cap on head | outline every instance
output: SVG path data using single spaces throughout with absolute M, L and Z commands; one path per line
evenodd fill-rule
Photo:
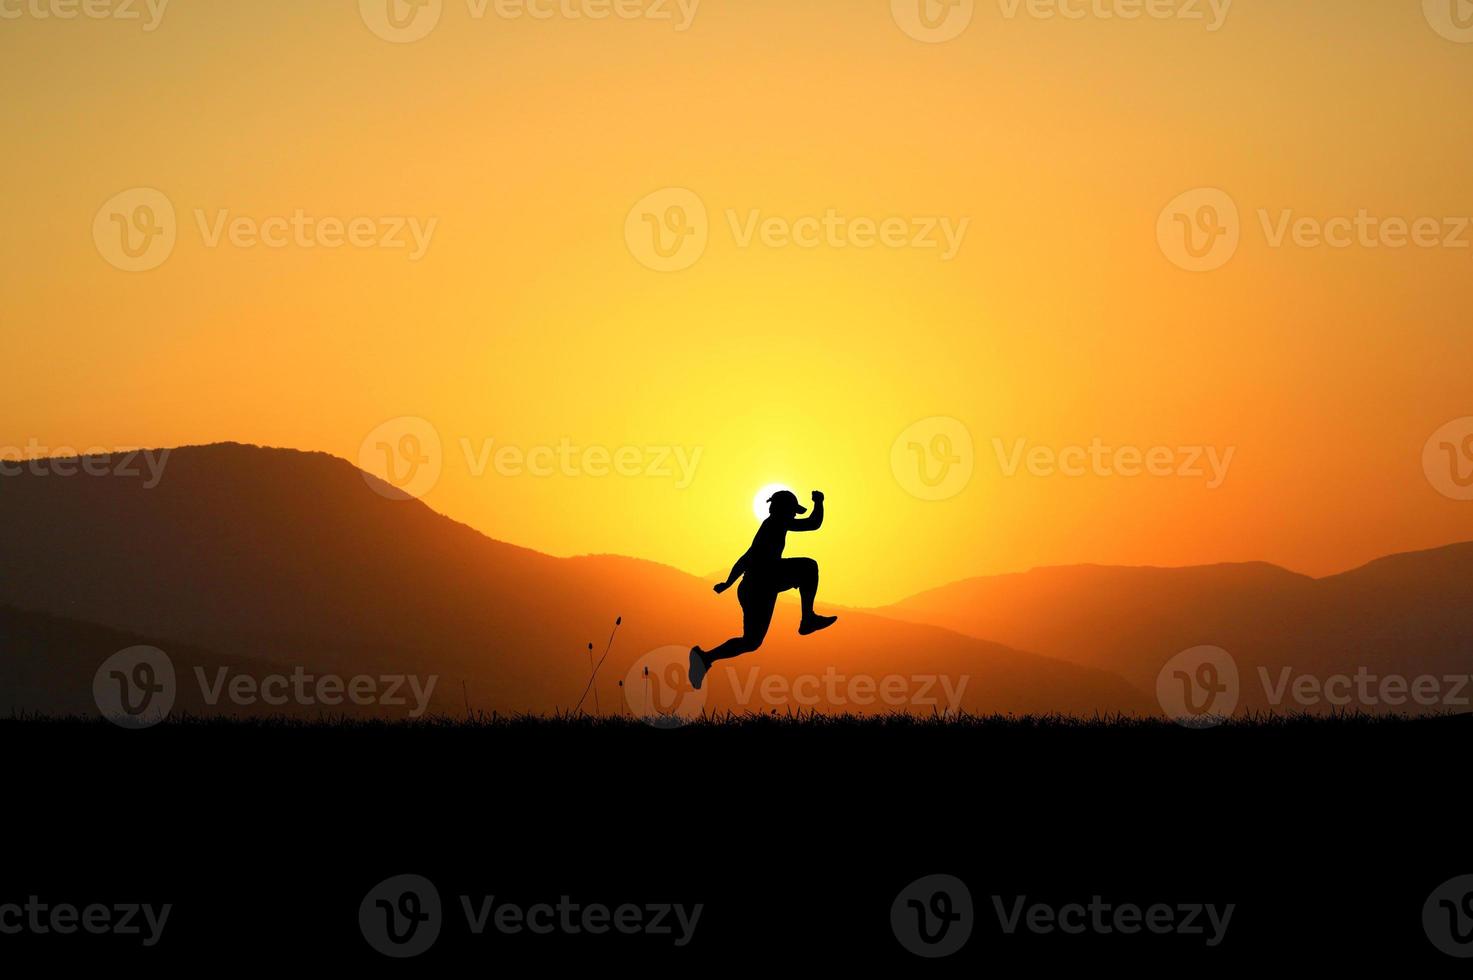
M 769 506 L 769 513 L 773 515 L 800 515 L 806 513 L 807 508 L 801 506 L 795 494 L 788 490 L 780 490 L 767 499 Z

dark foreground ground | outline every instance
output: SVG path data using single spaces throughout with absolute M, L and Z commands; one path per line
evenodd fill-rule
M 0 720 L 6 759 L 7 858 L 0 880 L 0 928 L 17 924 L 34 896 L 49 909 L 0 941 L 0 960 L 217 970 L 268 967 L 361 973 L 548 968 L 577 963 L 620 972 L 830 972 L 979 973 L 1081 966 L 1209 973 L 1392 966 L 1427 976 L 1466 970 L 1469 962 L 1440 953 L 1423 924 L 1423 906 L 1442 883 L 1473 871 L 1467 804 L 1473 717 L 1414 721 L 1264 720 L 1193 731 L 1166 723 L 975 719 L 953 722 L 748 719 L 662 730 L 634 721 L 384 725 L 172 722 L 138 732 L 82 721 Z M 133 903 L 172 907 L 154 946 L 144 935 L 57 933 L 52 906 L 106 906 L 113 922 Z M 383 956 L 366 934 L 389 920 L 382 898 L 397 911 L 428 916 L 405 938 L 432 943 L 409 960 Z M 466 917 L 486 900 L 528 911 L 550 934 L 490 924 L 477 936 Z M 595 933 L 601 905 L 651 930 Z M 702 908 L 684 943 L 674 905 Z M 1473 917 L 1452 906 L 1433 915 L 1473 932 Z M 1164 930 L 1128 932 L 1134 907 Z M 1060 931 L 1036 905 L 1051 908 L 1079 932 Z M 956 882 L 911 884 L 930 875 L 952 875 Z M 398 875 L 421 875 L 423 882 L 379 884 Z

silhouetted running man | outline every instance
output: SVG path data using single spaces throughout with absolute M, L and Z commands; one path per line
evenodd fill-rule
M 807 512 L 791 491 L 781 490 L 768 499 L 769 515 L 760 526 L 750 548 L 737 560 L 726 581 L 713 587 L 717 595 L 726 592 L 738 578 L 742 579 L 737 594 L 743 613 L 743 635 L 728 640 L 709 652 L 695 646 L 690 653 L 689 679 L 693 688 L 699 690 L 712 663 L 758 650 L 767 634 L 779 593 L 795 588 L 800 591 L 802 613 L 799 634 L 807 635 L 831 626 L 838 617 L 817 615 L 813 607 L 819 580 L 818 564 L 810 558 L 782 558 L 788 531 L 814 531 L 821 527 L 824 514 L 824 494 L 813 490 L 813 514 L 801 520 L 796 517 Z

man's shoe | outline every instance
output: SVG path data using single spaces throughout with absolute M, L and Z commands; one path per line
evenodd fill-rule
M 710 665 L 706 660 L 702 650 L 698 647 L 693 647 L 690 653 L 688 676 L 692 689 L 700 690 Z
M 815 614 L 802 620 L 799 629 L 800 635 L 808 635 L 827 628 L 837 621 L 838 616 L 823 616 Z

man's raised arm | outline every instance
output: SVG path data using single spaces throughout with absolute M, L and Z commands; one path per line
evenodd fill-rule
M 824 494 L 820 491 L 812 491 L 813 507 L 811 513 L 808 517 L 796 520 L 790 525 L 790 530 L 797 531 L 811 531 L 819 529 L 822 525 L 824 517 Z

